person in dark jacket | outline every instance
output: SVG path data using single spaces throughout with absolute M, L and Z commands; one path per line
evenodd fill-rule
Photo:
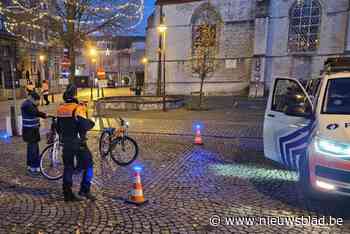
M 63 161 L 64 165 L 63 182 L 63 193 L 65 202 L 76 201 L 82 200 L 73 193 L 72 188 L 73 182 L 72 177 L 75 169 L 74 160 L 76 157 L 78 164 L 78 168 L 82 170 L 83 176 L 80 187 L 79 196 L 84 197 L 90 200 L 95 200 L 95 197 L 91 193 L 90 188 L 93 175 L 93 160 L 92 155 L 87 145 L 87 132 L 94 127 L 94 122 L 87 118 L 87 110 L 85 104 L 80 104 L 76 97 L 77 91 L 76 87 L 73 85 L 68 85 L 63 97 L 65 103 L 59 106 L 57 113 L 58 120 L 57 125 L 57 129 L 60 141 L 63 145 Z
M 29 81 L 26 87 L 26 90 L 28 94 L 29 97 L 30 93 L 35 91 L 35 87 L 32 81 L 29 80 Z
M 43 97 L 45 101 L 45 105 L 49 105 L 50 103 L 49 99 L 48 101 L 49 91 L 49 84 L 48 80 L 44 80 L 42 84 L 42 89 L 41 87 Z
M 21 107 L 22 119 L 22 135 L 23 139 L 27 144 L 27 172 L 29 175 L 36 176 L 40 175 L 40 160 L 39 151 L 40 131 L 39 132 L 40 124 L 40 118 L 47 118 L 47 114 L 39 111 L 38 107 L 40 103 L 40 95 L 33 91 L 29 94 L 28 98 L 24 101 Z

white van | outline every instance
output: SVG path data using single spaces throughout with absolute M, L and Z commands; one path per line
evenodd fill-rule
M 346 195 L 350 195 L 350 60 L 346 60 L 349 66 L 344 67 L 344 62 L 337 59 L 329 59 L 326 63 L 329 69 L 327 73 L 321 78 L 309 81 L 307 85 L 302 85 L 300 81 L 292 78 L 276 78 L 271 89 L 265 114 L 264 127 L 264 151 L 265 157 L 280 163 L 289 168 L 298 172 L 300 185 L 311 196 L 318 196 L 320 192 L 325 192 Z

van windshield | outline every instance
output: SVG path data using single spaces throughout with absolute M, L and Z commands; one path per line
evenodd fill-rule
M 342 114 L 349 115 L 350 113 L 350 78 L 339 78 L 337 79 L 332 79 L 328 80 L 327 89 L 326 95 L 323 104 L 323 109 L 322 113 L 327 114 Z

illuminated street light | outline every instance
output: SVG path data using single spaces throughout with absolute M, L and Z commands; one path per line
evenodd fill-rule
M 90 52 L 89 50 L 90 56 L 95 57 L 97 54 L 97 52 L 96 48 L 95 49 L 94 47 L 90 48 Z
M 158 32 L 162 34 L 163 40 L 162 46 L 161 50 L 163 59 L 163 94 L 162 92 L 163 100 L 163 111 L 166 111 L 166 93 L 165 88 L 166 90 L 165 79 L 165 58 L 166 60 L 165 49 L 166 36 L 167 26 L 164 24 L 160 24 L 157 29 L 158 29 Z
M 42 63 L 43 61 L 44 63 L 45 57 L 44 55 L 40 55 L 39 58 L 39 59 Z
M 143 57 L 141 61 L 142 63 L 143 64 L 147 64 L 148 62 L 148 60 L 145 56 L 144 59 Z
M 165 33 L 167 30 L 167 26 L 163 24 L 160 24 L 158 27 L 158 31 L 161 33 Z

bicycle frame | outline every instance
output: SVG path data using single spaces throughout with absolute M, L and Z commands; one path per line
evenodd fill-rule
M 53 146 L 52 152 L 51 150 L 49 157 L 50 155 L 51 166 L 56 166 L 56 163 L 60 160 L 57 160 L 57 159 L 59 152 L 60 148 L 59 135 L 56 130 L 55 127 L 55 121 L 56 121 L 55 117 L 52 117 L 51 130 L 52 132 L 53 130 L 55 135 L 54 137 L 53 144 L 52 142 Z
M 110 128 L 103 130 L 106 131 L 110 131 L 111 135 L 111 140 L 115 139 L 116 138 L 126 138 L 124 137 L 128 136 L 128 125 L 126 121 L 124 119 L 120 118 L 119 117 L 120 123 L 120 127 L 116 129 L 117 128 Z

